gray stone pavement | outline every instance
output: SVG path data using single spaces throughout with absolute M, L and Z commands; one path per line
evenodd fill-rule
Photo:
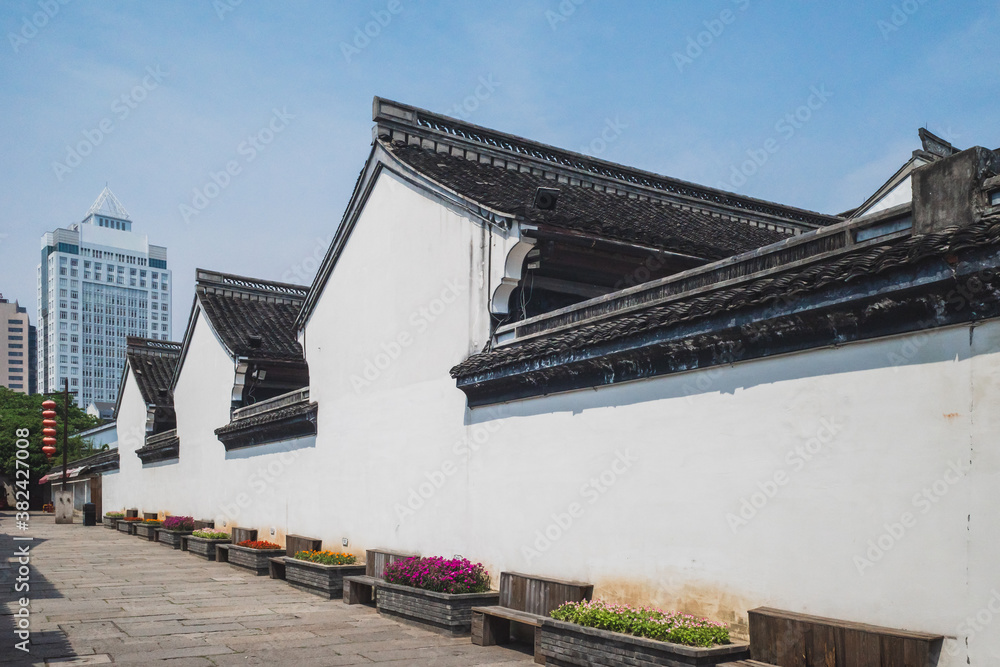
M 0 665 L 89 664 L 252 665 L 323 665 L 508 666 L 533 664 L 529 647 L 477 647 L 467 638 L 452 638 L 378 614 L 373 608 L 361 605 L 349 606 L 294 589 L 282 581 L 259 577 L 225 564 L 204 561 L 192 555 L 104 528 L 54 524 L 53 516 L 32 513 L 28 531 L 17 531 L 12 512 L 0 513 Z M 22 595 L 30 599 L 31 655 L 16 650 L 15 617 Z M 15 552 L 24 543 L 31 544 L 30 592 L 14 592 L 19 567 Z M 14 536 L 33 536 L 33 542 L 14 542 Z

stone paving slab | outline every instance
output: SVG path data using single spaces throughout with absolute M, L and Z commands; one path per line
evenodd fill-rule
M 32 513 L 28 532 L 15 531 L 13 514 L 0 511 L 0 566 L 0 604 L 0 665 L 166 664 L 176 667 L 211 667 L 285 664 L 338 666 L 373 665 L 429 667 L 509 667 L 533 664 L 529 647 L 477 647 L 467 638 L 453 638 L 378 614 L 373 608 L 317 598 L 277 580 L 261 577 L 97 526 L 55 525 L 52 516 Z M 30 592 L 13 592 L 17 563 L 9 561 L 19 543 L 12 536 L 32 536 Z M 29 656 L 14 649 L 13 615 L 23 594 L 30 599 L 32 637 Z

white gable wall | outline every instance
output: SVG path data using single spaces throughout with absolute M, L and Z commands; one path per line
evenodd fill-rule
M 299 531 L 329 539 L 348 535 L 356 548 L 406 544 L 410 550 L 471 553 L 465 527 L 471 519 L 465 512 L 466 483 L 455 476 L 432 502 L 451 511 L 434 513 L 438 521 L 435 531 L 420 530 L 417 522 L 401 525 L 392 504 L 401 498 L 400 491 L 423 482 L 427 463 L 446 457 L 453 443 L 466 437 L 473 427 L 464 424 L 465 401 L 446 370 L 483 346 L 488 336 L 486 265 L 489 237 L 483 224 L 440 204 L 388 172 L 382 173 L 306 327 L 305 344 L 311 379 L 311 398 L 319 403 L 317 454 L 322 460 L 311 485 L 301 484 L 304 493 L 326 498 Z
M 118 471 L 102 474 L 102 507 L 104 512 L 121 511 L 133 507 L 142 484 L 141 462 L 134 451 L 144 445 L 146 418 L 146 405 L 132 372 L 131 367 L 128 363 L 125 369 L 126 376 L 121 395 L 116 423 L 117 445 L 120 462 Z
M 870 215 L 900 205 L 912 202 L 912 188 L 911 177 L 907 176 L 904 180 L 886 193 L 883 197 L 872 204 L 864 213 L 864 215 Z

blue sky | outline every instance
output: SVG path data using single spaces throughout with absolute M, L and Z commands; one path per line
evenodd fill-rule
M 195 267 L 308 283 L 340 219 L 371 142 L 371 100 L 377 94 L 543 142 L 659 173 L 832 214 L 858 205 L 909 157 L 921 125 L 961 146 L 1000 146 L 996 109 L 1000 90 L 1000 15 L 996 1 L 930 0 L 844 2 L 532 0 L 521 2 L 434 2 L 415 0 L 328 2 L 205 0 L 197 2 L 86 2 L 82 0 L 5 1 L 0 8 L 0 152 L 0 292 L 35 311 L 35 270 L 41 233 L 80 220 L 107 181 L 151 242 L 167 246 L 174 275 L 174 338 L 181 337 L 191 301 Z M 197 211 L 195 197 L 233 160 L 240 171 Z M 736 170 L 769 142 L 776 148 L 745 182 Z M 273 141 L 253 147 L 246 140 L 273 123 Z M 75 159 L 69 152 L 82 142 L 90 154 Z M 610 123 L 612 142 L 598 140 Z

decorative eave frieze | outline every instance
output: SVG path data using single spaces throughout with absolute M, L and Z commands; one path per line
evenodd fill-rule
M 138 456 L 144 464 L 176 459 L 179 459 L 179 438 L 176 428 L 153 435 L 147 435 L 144 446 L 135 451 Z
M 315 436 L 317 432 L 318 404 L 309 401 L 309 388 L 304 388 L 277 397 L 235 410 L 230 423 L 215 430 L 215 433 L 227 451 L 290 440 L 302 437 Z

